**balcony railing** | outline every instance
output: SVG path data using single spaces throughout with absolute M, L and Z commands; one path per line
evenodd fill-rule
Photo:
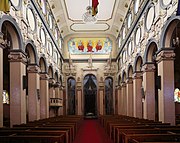
M 63 102 L 61 98 L 50 98 L 50 106 L 53 107 L 62 107 L 63 106 Z

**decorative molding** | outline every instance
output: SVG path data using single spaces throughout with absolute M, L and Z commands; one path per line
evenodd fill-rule
M 156 68 L 155 67 L 154 63 L 145 63 L 142 67 L 143 74 L 145 72 L 154 72 Z
M 156 60 L 158 63 L 164 60 L 174 60 L 175 58 L 175 54 L 173 50 L 164 50 L 160 51 L 157 55 Z
M 45 73 L 40 73 L 40 80 L 49 80 L 49 75 Z
M 27 69 L 28 73 L 39 73 L 40 71 L 40 70 L 39 66 L 35 65 L 28 65 Z
M 142 77 L 142 72 L 135 72 L 133 75 L 133 79 L 141 79 Z
M 27 63 L 27 59 L 25 54 L 21 52 L 17 51 L 11 51 L 9 55 L 8 56 L 10 62 L 21 62 L 25 64 Z
M 126 80 L 126 84 L 133 84 L 133 79 L 131 77 Z

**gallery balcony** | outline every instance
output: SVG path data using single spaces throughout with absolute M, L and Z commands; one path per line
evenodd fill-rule
M 63 100 L 60 98 L 50 98 L 50 106 L 53 107 L 62 107 L 63 105 Z

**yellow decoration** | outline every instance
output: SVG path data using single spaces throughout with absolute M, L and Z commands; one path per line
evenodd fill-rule
M 2 11 L 6 13 L 9 13 L 10 9 L 10 7 L 9 0 L 0 0 L 0 11 Z

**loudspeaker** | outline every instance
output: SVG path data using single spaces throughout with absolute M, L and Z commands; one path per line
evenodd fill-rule
M 23 89 L 26 89 L 28 85 L 27 76 L 23 75 Z
M 156 87 L 157 88 L 161 90 L 161 76 L 157 76 L 156 79 L 155 83 Z

